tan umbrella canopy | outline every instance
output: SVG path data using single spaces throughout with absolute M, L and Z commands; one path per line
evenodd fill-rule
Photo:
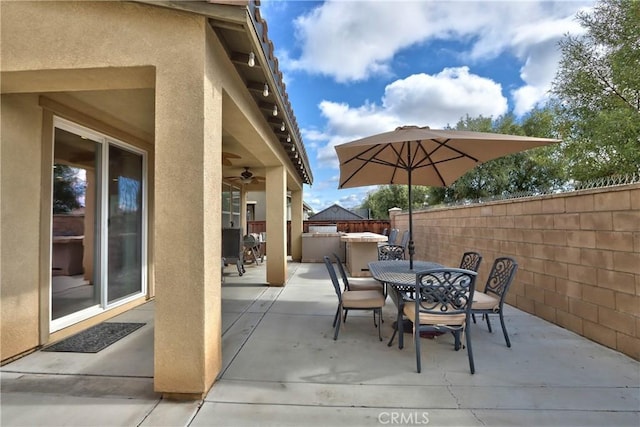
M 414 126 L 403 126 L 389 132 L 379 134 L 336 146 L 335 147 L 340 163 L 340 180 L 338 189 L 371 185 L 398 184 L 407 184 L 409 192 L 409 244 L 410 266 L 412 269 L 414 249 L 412 227 L 412 185 L 444 187 L 449 185 L 477 165 L 499 157 L 537 147 L 559 142 L 555 139 L 455 130 L 440 130 Z

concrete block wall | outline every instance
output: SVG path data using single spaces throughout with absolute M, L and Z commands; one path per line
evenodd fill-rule
M 640 361 L 640 183 L 622 186 L 448 208 L 437 208 L 413 213 L 413 222 L 416 251 L 415 259 L 433 260 L 446 265 L 457 266 L 464 251 L 473 250 L 482 253 L 483 259 L 479 272 L 478 289 L 482 289 L 494 259 L 499 256 L 512 256 L 519 262 L 519 269 L 508 295 L 507 303 L 632 357 Z M 393 226 L 402 230 L 408 228 L 408 214 L 400 213 L 391 217 Z

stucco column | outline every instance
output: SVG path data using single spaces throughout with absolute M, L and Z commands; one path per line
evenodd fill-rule
M 291 239 L 291 255 L 293 260 L 297 261 L 301 261 L 302 255 L 302 243 L 303 221 L 303 190 L 291 191 L 291 229 L 290 233 Z
M 287 225 L 286 204 L 286 172 L 283 166 L 267 168 L 266 173 L 266 216 L 267 238 L 268 249 L 266 279 L 269 284 L 273 286 L 281 286 L 285 284 L 287 279 L 287 266 L 286 259 L 287 255 L 286 240 Z
M 243 236 L 249 233 L 249 229 L 247 221 L 247 203 L 248 193 L 243 185 L 240 192 L 240 224 L 237 225 L 242 229 L 242 234 Z
M 154 352 L 154 389 L 167 397 L 181 399 L 199 399 L 208 391 L 221 367 L 221 291 L 220 258 L 221 202 L 222 90 L 213 79 L 202 75 L 203 65 L 190 64 L 178 78 L 170 73 L 158 75 L 156 95 L 155 206 L 155 254 L 154 258 L 156 286 Z
M 395 215 L 402 212 L 402 209 L 398 207 L 394 207 L 389 209 L 388 210 L 390 222 L 390 228 L 397 228 L 395 222 Z

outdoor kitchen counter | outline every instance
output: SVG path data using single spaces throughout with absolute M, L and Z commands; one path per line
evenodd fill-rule
M 334 232 L 316 232 L 312 233 L 302 233 L 302 262 L 317 263 L 323 263 L 323 256 L 330 256 L 334 253 L 338 254 L 342 260 L 344 258 L 345 248 L 345 243 L 340 240 L 344 233 Z
M 379 234 L 367 232 L 361 233 L 347 233 L 341 237 L 341 241 L 346 242 L 346 264 L 350 274 L 353 277 L 362 277 L 371 276 L 368 266 L 369 262 L 377 260 L 377 248 L 378 242 L 384 242 L 388 240 L 386 236 Z

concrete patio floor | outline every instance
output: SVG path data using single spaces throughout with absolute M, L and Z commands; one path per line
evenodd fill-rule
M 1 426 L 329 426 L 421 425 L 458 426 L 640 426 L 640 362 L 521 311 L 509 308 L 506 318 L 513 348 L 507 348 L 496 318 L 494 333 L 489 333 L 484 322 L 473 326 L 472 339 L 477 373 L 470 375 L 466 351 L 455 352 L 451 335 L 422 340 L 422 374 L 416 373 L 414 345 L 410 334 L 405 335 L 405 348 L 387 347 L 396 310 L 389 298 L 384 311 L 383 342 L 378 341 L 370 312 L 351 312 L 336 342 L 333 338 L 332 322 L 338 302 L 323 264 L 290 263 L 288 286 L 279 289 L 265 286 L 265 267 L 249 265 L 241 278 L 233 266 L 227 267 L 223 287 L 223 367 L 216 382 L 203 402 L 177 402 L 162 400 L 153 390 L 153 301 L 110 321 L 144 321 L 147 325 L 96 354 L 59 353 L 38 351 L 1 367 Z

